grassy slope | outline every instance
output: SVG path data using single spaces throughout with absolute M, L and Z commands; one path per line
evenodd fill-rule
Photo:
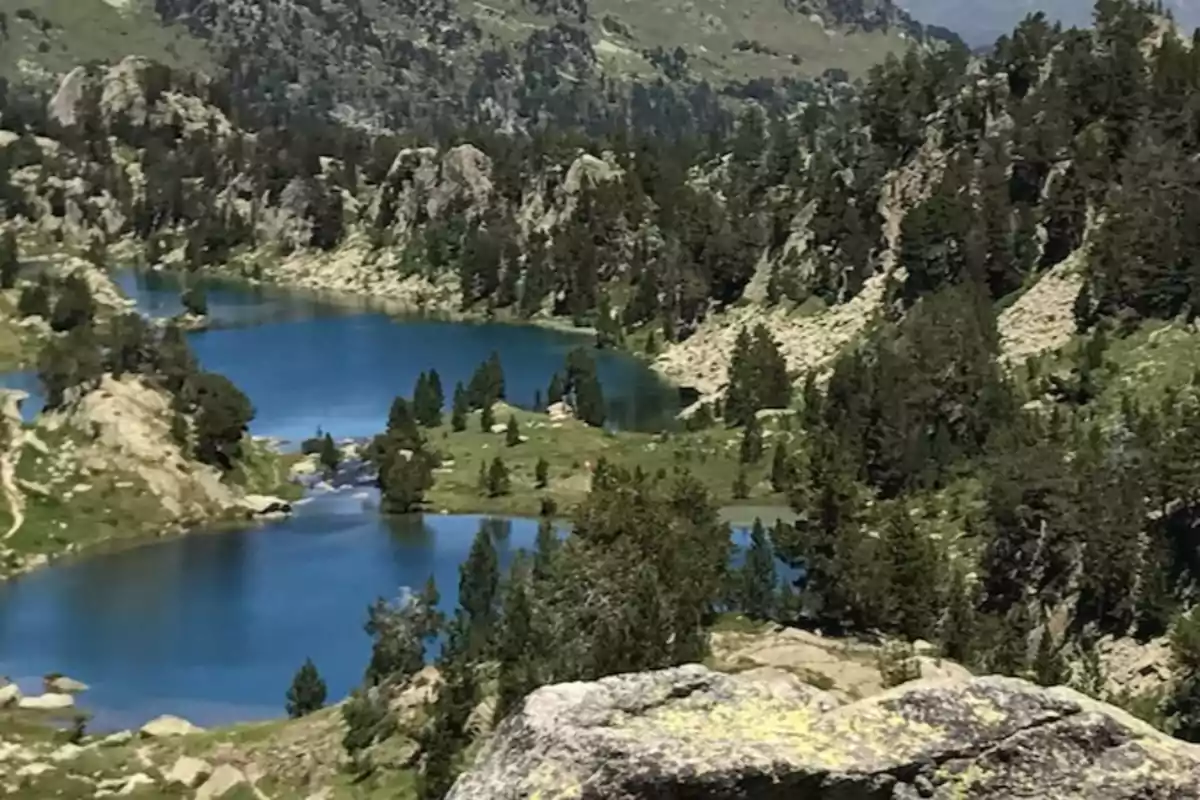
M 902 53 L 907 45 L 897 34 L 827 31 L 824 26 L 800 14 L 793 13 L 777 0 L 747 0 L 738 4 L 718 0 L 668 0 L 652 3 L 623 0 L 595 0 L 589 3 L 589 34 L 599 60 L 611 75 L 655 76 L 658 71 L 640 53 L 658 46 L 668 53 L 681 46 L 689 53 L 689 67 L 693 75 L 716 84 L 759 77 L 814 76 L 829 68 L 841 68 L 857 76 L 891 52 Z M 460 14 L 473 17 L 483 30 L 509 42 L 527 36 L 530 29 L 552 25 L 553 18 L 536 15 L 518 0 L 459 0 Z M 734 44 L 741 40 L 758 42 L 771 52 L 735 51 Z M 798 65 L 791 60 L 792 55 L 800 57 Z
M 64 456 L 86 444 L 79 434 L 35 428 L 36 437 L 46 446 L 46 454 L 29 445 L 23 448 L 15 471 L 26 501 L 25 522 L 17 533 L 2 544 L 20 554 L 53 554 L 102 546 L 115 547 L 138 543 L 169 533 L 176 522 L 147 488 L 141 476 L 112 469 L 102 473 L 80 471 L 74 459 Z M 288 481 L 288 468 L 295 457 L 276 454 L 262 444 L 247 440 L 244 463 L 230 478 L 250 493 L 271 494 L 297 500 L 301 489 Z M 13 516 L 0 499 L 0 530 L 7 530 Z
M 497 406 L 497 423 L 507 423 L 509 412 L 514 414 L 527 441 L 512 447 L 505 446 L 505 435 L 481 432 L 478 412 L 471 414 L 465 432 L 453 432 L 448 423 L 427 433 L 431 445 L 443 454 L 445 464 L 437 474 L 435 485 L 427 498 L 430 511 L 471 512 L 536 515 L 543 497 L 551 497 L 565 511 L 584 498 L 590 486 L 589 470 L 603 455 L 610 463 L 632 469 L 638 467 L 651 476 L 661 469 L 670 474 L 675 467 L 686 467 L 708 486 L 721 505 L 736 504 L 765 507 L 787 504 L 784 496 L 773 493 L 769 482 L 771 444 L 774 436 L 785 435 L 774 422 L 768 422 L 762 460 L 746 469 L 751 491 L 748 499 L 734 501 L 732 487 L 739 470 L 738 456 L 741 431 L 715 427 L 703 431 L 665 435 L 624 432 L 613 434 L 570 420 L 555 424 L 545 415 Z M 512 494 L 497 498 L 486 498 L 478 488 L 480 466 L 489 463 L 499 455 L 511 471 Z M 535 468 L 540 457 L 549 463 L 550 482 L 546 490 L 535 489 Z
M 19 65 L 22 61 L 34 64 L 51 73 L 60 73 L 92 60 L 112 61 L 131 54 L 142 55 L 170 65 L 210 70 L 212 62 L 203 44 L 180 28 L 164 26 L 143 0 L 124 0 L 123 4 L 116 0 L 111 4 L 105 0 L 5 0 L 1 9 L 7 14 L 8 38 L 0 43 L 0 76 L 14 78 L 20 73 Z

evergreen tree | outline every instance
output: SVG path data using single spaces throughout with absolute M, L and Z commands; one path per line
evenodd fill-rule
M 786 448 L 782 442 L 777 442 L 773 452 L 770 478 L 773 490 L 778 493 L 785 493 L 790 490 L 792 483 L 792 469 Z
M 419 429 L 417 419 L 412 406 L 405 398 L 397 396 L 390 406 L 385 436 L 393 448 L 414 451 L 420 450 L 424 445 L 424 439 Z
M 427 456 L 422 452 L 412 452 L 408 455 L 398 452 L 385 460 L 379 475 L 379 481 L 382 492 L 383 508 L 385 512 L 401 514 L 417 511 L 424 502 L 425 494 L 433 485 L 433 476 L 432 467 Z
M 729 379 L 724 401 L 724 416 L 728 425 L 737 426 L 746 424 L 759 408 L 755 397 L 754 382 L 757 376 L 753 367 L 751 352 L 752 341 L 748 330 L 744 327 L 738 332 L 734 345 L 729 370 Z
M 335 474 L 340 464 L 341 458 L 340 452 L 329 433 L 325 433 L 321 441 L 321 448 L 319 452 L 319 461 L 324 470 L 327 475 L 331 475 Z
M 208 311 L 208 305 L 206 292 L 200 284 L 196 283 L 187 288 L 181 295 L 181 304 L 186 312 L 192 315 L 202 317 L 207 315 Z
M 521 443 L 521 436 L 519 426 L 515 416 L 510 414 L 506 429 L 506 446 L 513 447 Z
M 420 743 L 425 754 L 424 766 L 418 782 L 417 793 L 420 800 L 443 800 L 454 782 L 459 755 L 469 742 L 467 723 L 477 702 L 479 691 L 475 676 L 475 666 L 471 658 L 469 621 L 460 613 L 450 626 L 446 642 L 436 664 L 443 681 L 435 701 L 429 710 L 430 722 L 420 735 Z
M 95 304 L 87 280 L 80 273 L 73 273 L 63 281 L 51 312 L 49 321 L 52 329 L 61 332 L 90 324 L 95 314 Z
M 481 524 L 467 558 L 460 567 L 459 604 L 468 628 L 469 640 L 469 653 L 473 656 L 488 653 L 495 630 L 499 591 L 499 574 L 498 559 L 492 536 L 491 528 L 486 524 Z
M 363 751 L 370 747 L 378 739 L 384 738 L 391 722 L 386 705 L 382 698 L 363 689 L 355 689 L 342 707 L 342 714 L 346 729 L 343 739 L 343 747 L 355 762 Z
M 508 469 L 503 460 L 498 456 L 493 459 L 487 470 L 486 477 L 486 490 L 488 497 L 495 498 L 507 495 L 511 492 L 511 483 Z
M 0 289 L 11 289 L 15 287 L 20 268 L 20 253 L 15 234 L 10 228 L 0 232 Z
M 1069 674 L 1069 669 L 1059 647 L 1057 647 L 1047 626 L 1043 624 L 1038 640 L 1038 644 L 1032 666 L 1033 675 L 1038 684 L 1044 686 L 1064 685 Z
M 544 489 L 548 487 L 549 479 L 549 465 L 544 457 L 539 457 L 535 467 L 535 486 L 539 489 Z
M 940 631 L 940 643 L 943 654 L 948 658 L 964 665 L 972 665 L 975 660 L 976 619 L 973 598 L 965 577 L 960 569 L 954 568 L 947 588 L 946 611 Z
M 422 427 L 431 428 L 440 426 L 442 418 L 442 399 L 440 395 L 439 387 L 435 386 L 431 377 L 424 371 L 418 375 L 413 394 L 412 410 L 416 420 Z
M 468 404 L 473 408 L 484 409 L 505 398 L 506 394 L 504 373 L 498 353 L 493 351 L 487 360 L 479 365 L 472 377 L 467 389 Z
M 739 605 L 743 613 L 754 619 L 772 619 L 775 613 L 776 589 L 776 576 L 773 548 L 760 518 L 756 518 L 751 532 L 750 543 L 740 575 L 739 598 Z
M 939 613 L 940 607 L 937 590 L 941 583 L 941 566 L 935 546 L 928 536 L 917 528 L 906 508 L 900 506 L 889 515 L 883 533 L 883 547 L 888 563 L 888 580 L 895 630 L 910 641 L 931 638 Z
M 34 284 L 24 286 L 18 301 L 18 313 L 23 317 L 37 316 L 47 320 L 50 318 L 51 298 L 50 283 L 48 275 L 42 273 Z
M 480 416 L 480 427 L 482 432 L 490 433 L 494 425 L 496 424 L 493 406 L 490 404 L 483 406 Z
M 563 383 L 562 377 L 557 371 L 552 377 L 547 392 L 547 401 L 548 405 L 554 405 L 561 402 L 565 395 L 565 390 Z
M 453 397 L 453 403 L 451 421 L 452 429 L 456 432 L 461 432 L 466 429 L 467 421 L 467 415 L 469 411 L 469 405 L 467 393 L 460 381 L 455 386 Z
M 742 464 L 755 464 L 762 458 L 763 442 L 763 434 L 761 426 L 756 416 L 752 415 L 746 422 L 741 440 L 739 452 L 739 459 Z
M 309 657 L 298 670 L 287 692 L 286 701 L 286 710 L 289 717 L 293 720 L 323 708 L 327 695 L 327 686 Z
M 494 720 L 499 723 L 522 698 L 538 685 L 537 664 L 538 659 L 534 639 L 532 603 L 523 577 L 514 572 L 507 585 L 503 601 L 502 624 L 497 649 L 497 656 L 499 663 L 498 686 Z
M 195 410 L 193 417 L 195 425 L 195 456 L 201 461 L 227 471 L 232 469 L 241 456 L 242 443 L 255 412 L 248 398 L 225 376 L 213 373 L 200 372 L 188 378 L 184 391 L 189 403 Z
M 441 413 L 445 403 L 445 394 L 440 376 L 436 369 L 430 369 L 427 380 L 427 390 L 430 397 L 430 409 L 436 409 L 437 415 L 437 422 L 433 425 L 429 425 L 426 427 L 435 427 L 441 424 Z
M 744 467 L 739 467 L 739 469 L 732 486 L 732 492 L 734 500 L 743 500 L 748 498 L 750 493 L 750 488 L 747 475 Z

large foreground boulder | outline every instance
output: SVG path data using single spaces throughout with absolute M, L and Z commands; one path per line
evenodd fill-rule
M 791 686 L 716 673 L 698 665 L 656 672 L 616 676 L 596 682 L 552 685 L 530 694 L 521 709 L 505 720 L 449 794 L 449 800 L 501 800 L 542 797 L 632 800 L 639 798 L 706 800 L 907 800 L 911 798 L 1041 798 L 1101 800 L 1200 797 L 1200 748 L 1172 739 L 1121 711 L 1064 688 L 1045 689 L 1017 679 L 993 678 L 911 683 L 871 698 L 840 707 L 827 695 L 797 682 Z

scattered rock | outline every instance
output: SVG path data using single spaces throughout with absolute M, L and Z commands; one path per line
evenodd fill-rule
M 19 708 L 34 710 L 57 710 L 69 708 L 74 706 L 75 701 L 73 695 L 62 693 L 48 693 L 38 696 L 24 697 L 19 700 L 18 704 Z
M 116 794 L 124 796 L 133 794 L 143 787 L 154 786 L 155 782 L 150 776 L 144 773 L 136 773 L 124 779 L 124 783 Z
M 496 434 L 502 434 L 506 432 L 507 428 L 507 424 L 503 423 L 497 423 L 491 426 L 491 433 Z
M 549 417 L 552 422 L 558 422 L 574 418 L 574 410 L 569 404 L 560 401 L 549 405 L 546 410 Z
M 180 756 L 171 768 L 164 775 L 165 782 L 169 785 L 179 785 L 188 788 L 194 788 L 202 783 L 212 775 L 213 770 L 210 764 L 203 760 L 188 756 Z
M 1065 688 L 1044 689 L 1018 679 L 991 677 L 961 681 L 915 682 L 846 706 L 826 707 L 831 699 L 803 686 L 769 689 L 744 676 L 730 676 L 691 665 L 657 672 L 620 675 L 598 681 L 545 686 L 531 694 L 516 713 L 504 721 L 448 795 L 448 800 L 491 800 L 559 796 L 610 798 L 686 797 L 690 800 L 727 800 L 734 797 L 779 798 L 969 798 L 992 800 L 1026 797 L 1089 800 L 1200 797 L 1200 748 L 1168 737 L 1122 711 Z
M 10 683 L 0 687 L 0 708 L 6 708 L 18 704 L 22 698 L 22 693 L 15 683 Z
M 247 777 L 238 769 L 228 764 L 223 764 L 215 768 L 210 777 L 199 787 L 196 796 L 196 800 L 215 800 L 225 797 L 239 787 L 248 785 Z
M 67 676 L 57 675 L 44 677 L 43 683 L 44 691 L 50 693 L 74 694 L 88 690 L 88 685 Z
M 84 748 L 72 743 L 68 743 L 61 746 L 50 755 L 51 760 L 58 762 L 72 761 L 85 752 Z
M 129 743 L 133 738 L 133 732 L 126 730 L 107 735 L 97 743 L 101 746 L 110 747 L 121 746 Z
M 242 497 L 239 504 L 254 516 L 262 516 L 291 513 L 292 508 L 289 502 L 280 498 L 264 495 L 251 494 Z
M 37 777 L 48 772 L 53 771 L 54 767 L 48 764 L 40 762 L 33 762 L 20 767 L 16 772 L 17 777 Z
M 171 715 L 162 715 L 147 723 L 140 728 L 140 734 L 146 738 L 161 738 L 186 735 L 202 732 L 203 729 L 182 718 Z

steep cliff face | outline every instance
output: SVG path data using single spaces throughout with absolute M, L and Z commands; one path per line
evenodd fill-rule
M 455 785 L 448 800 L 506 800 L 510 798 L 688 798 L 698 800 L 833 798 L 1053 798 L 1088 800 L 1192 798 L 1200 792 L 1200 750 L 1163 735 L 1121 711 L 1065 689 L 1042 689 L 1017 679 L 991 678 L 910 684 L 843 707 L 826 694 L 800 683 L 760 682 L 749 676 L 727 676 L 694 665 L 658 672 L 615 676 L 597 682 L 546 686 L 528 697 L 520 710 L 500 725 L 469 771 Z

